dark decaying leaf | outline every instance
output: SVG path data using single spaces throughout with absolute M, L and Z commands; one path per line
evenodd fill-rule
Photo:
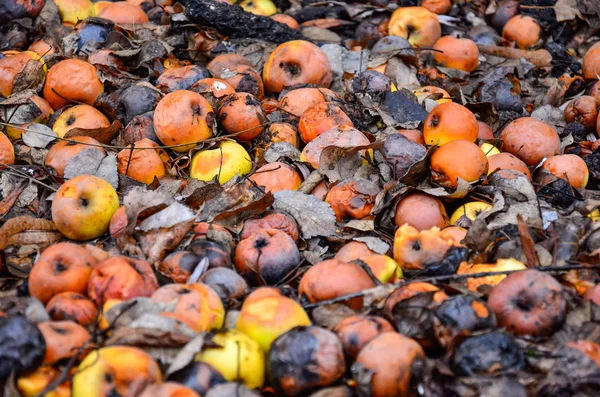
M 337 304 L 323 305 L 313 310 L 311 314 L 312 319 L 315 324 L 328 329 L 331 329 L 342 320 L 346 318 L 355 315 L 357 313 L 346 305 L 337 303 Z
M 392 321 L 399 333 L 414 339 L 432 342 L 435 338 L 434 324 L 435 314 L 434 310 L 437 305 L 434 300 L 434 292 L 424 292 L 403 300 L 395 304 L 391 310 L 391 318 L 387 319 Z
M 456 350 L 453 359 L 453 369 L 457 375 L 466 376 L 473 376 L 477 374 L 482 374 L 510 370 L 517 370 L 523 368 L 525 363 L 524 354 L 522 350 L 512 337 L 497 331 L 493 331 L 485 334 L 470 337 L 460 344 Z
M 387 137 L 381 151 L 385 159 L 392 167 L 394 179 L 400 180 L 409 185 L 419 183 L 429 171 L 429 163 L 428 159 L 430 152 L 423 146 L 410 140 L 401 134 L 398 133 Z
M 329 204 L 320 200 L 314 196 L 305 194 L 297 191 L 281 191 L 274 194 L 275 200 L 273 204 L 274 208 L 284 211 L 294 217 L 298 224 L 305 239 L 317 236 L 330 236 L 336 233 L 335 213 Z
M 406 90 L 402 89 L 395 92 L 387 92 L 381 105 L 378 110 L 387 125 L 393 127 L 400 127 L 408 129 L 412 129 L 416 128 L 424 121 L 427 116 L 427 112 L 415 99 L 413 94 Z

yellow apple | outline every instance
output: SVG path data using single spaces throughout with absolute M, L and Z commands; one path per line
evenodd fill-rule
M 79 175 L 63 184 L 55 194 L 52 204 L 52 218 L 58 230 L 67 238 L 78 241 L 90 240 L 101 236 L 108 231 L 110 219 L 119 207 L 119 199 L 115 190 L 109 183 L 98 177 L 90 175 Z
M 225 332 L 216 333 L 212 339 L 213 344 L 219 345 L 214 347 L 207 347 L 196 355 L 195 361 L 205 362 L 216 368 L 224 377 L 227 381 L 239 381 L 243 383 L 251 389 L 260 388 L 264 385 L 265 361 L 265 353 L 257 342 L 242 332 L 235 330 L 229 330 Z
M 296 326 L 306 326 L 311 325 L 310 319 L 302 307 L 296 301 L 281 295 L 279 296 L 270 296 L 244 303 L 236 324 L 236 329 L 244 333 L 256 341 L 262 348 L 266 352 L 268 352 L 273 341 L 278 337 Z
M 373 254 L 358 258 L 362 261 L 367 264 L 376 278 L 384 283 L 397 281 L 399 279 L 403 278 L 403 274 L 402 270 L 396 261 L 392 258 L 386 255 L 380 254 Z
M 252 13 L 256 15 L 269 16 L 273 15 L 277 12 L 277 8 L 274 3 L 270 0 L 243 0 L 239 5 L 247 12 Z
M 218 176 L 219 183 L 223 184 L 231 179 L 238 173 L 244 175 L 251 172 L 253 164 L 250 156 L 243 146 L 232 140 L 227 139 L 219 142 L 219 146 L 213 149 L 202 150 L 193 155 L 190 170 L 190 175 L 192 178 L 204 181 L 209 181 Z
M 89 0 L 54 0 L 55 3 L 58 9 L 62 22 L 67 23 L 75 24 L 80 21 L 84 20 L 95 15 L 95 11 L 93 3 Z
M 22 397 L 35 397 L 46 388 L 49 384 L 57 379 L 60 374 L 60 371 L 52 367 L 46 366 L 40 366 L 32 372 L 29 372 L 24 375 L 17 378 L 17 388 Z M 48 393 L 44 394 L 44 397 L 71 397 L 70 385 L 67 382 L 60 385 Z
M 63 138 L 69 130 L 76 128 L 93 129 L 109 127 L 111 124 L 107 117 L 101 112 L 90 105 L 80 104 L 69 108 L 63 111 L 56 119 L 51 129 L 56 133 L 59 138 Z
M 112 395 L 126 396 L 131 395 L 135 386 L 142 382 L 150 384 L 161 382 L 162 376 L 158 364 L 144 351 L 138 348 L 127 346 L 109 346 L 91 352 L 82 360 L 72 382 L 72 397 L 102 397 Z
M 487 158 L 497 154 L 500 154 L 500 150 L 496 147 L 493 145 L 489 143 L 484 143 L 480 145 L 481 150 L 483 151 Z
M 465 262 L 461 263 L 459 269 L 457 270 L 457 274 L 470 274 L 494 272 L 498 272 L 523 270 L 527 268 L 524 263 L 512 258 L 507 259 L 498 259 L 495 264 L 468 264 Z M 478 292 L 478 288 L 483 285 L 487 285 L 492 287 L 500 283 L 507 275 L 495 275 L 484 277 L 470 278 L 466 281 L 468 289 L 475 292 Z
M 480 213 L 488 211 L 494 207 L 492 205 L 482 202 L 476 202 L 469 202 L 462 205 L 453 213 L 450 219 L 450 224 L 455 225 L 462 216 L 466 216 L 469 219 L 473 221 Z

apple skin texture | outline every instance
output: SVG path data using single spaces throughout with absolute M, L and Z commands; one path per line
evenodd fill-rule
M 83 241 L 95 239 L 107 232 L 111 218 L 119 206 L 119 199 L 115 190 L 109 183 L 102 179 L 91 175 L 79 175 L 63 184 L 55 194 L 52 204 L 52 218 L 58 230 L 67 238 L 77 241 Z

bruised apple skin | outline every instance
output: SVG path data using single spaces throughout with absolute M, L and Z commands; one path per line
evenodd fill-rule
M 51 300 L 54 296 L 64 292 L 71 292 L 85 294 L 87 287 L 88 279 L 96 262 L 95 258 L 84 248 L 78 245 L 71 243 L 66 242 L 53 245 L 42 252 L 30 272 L 28 285 L 30 294 L 45 304 Z
M 158 287 L 158 283 L 152 267 L 146 262 L 142 260 L 121 256 L 116 256 L 108 259 L 96 265 L 90 275 L 88 282 L 88 296 L 95 302 L 98 307 L 111 299 L 116 299 L 127 300 L 136 297 L 149 297 Z
M 165 303 L 176 302 L 175 306 L 172 312 L 160 313 L 168 317 L 173 317 L 181 321 L 197 332 L 203 332 L 222 327 L 225 315 L 225 310 L 219 297 L 215 291 L 210 287 L 201 283 L 194 283 L 192 284 L 167 284 L 156 290 L 151 297 L 152 301 Z
M 259 343 L 265 352 L 269 351 L 271 345 L 276 338 L 295 327 L 300 326 L 307 326 L 311 324 L 309 317 L 302 307 L 294 300 L 281 295 L 277 296 L 267 296 L 256 299 L 246 300 L 242 306 L 241 311 L 236 323 L 236 329 L 246 334 Z M 248 296 L 249 298 L 258 291 L 258 290 Z
M 566 318 L 567 304 L 561 284 L 550 275 L 534 269 L 530 269 L 510 274 L 502 280 L 491 292 L 487 303 L 496 315 L 499 325 L 518 335 L 549 336 L 561 327 Z
M 331 85 L 332 79 L 331 65 L 328 57 L 319 47 L 305 40 L 296 40 L 284 43 L 280 45 L 272 52 L 263 68 L 263 79 L 266 90 L 270 92 L 279 93 L 285 88 L 300 84 L 315 84 L 321 87 L 327 88 Z
M 92 397 L 127 396 L 134 392 L 141 382 L 149 384 L 159 383 L 162 379 L 161 371 L 157 363 L 143 350 L 135 347 L 123 346 L 109 346 L 90 352 L 81 362 L 72 382 L 72 397 Z
M 399 7 L 392 15 L 389 21 L 388 28 L 389 35 L 394 36 L 400 36 L 405 38 L 414 46 L 433 46 L 441 36 L 441 26 L 437 19 L 437 15 L 423 7 Z

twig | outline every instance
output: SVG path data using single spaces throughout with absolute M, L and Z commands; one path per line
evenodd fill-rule
M 477 278 L 500 275 L 506 275 L 525 270 L 520 269 L 518 270 L 512 270 L 497 272 L 485 272 L 469 274 L 457 274 L 417 278 L 409 280 L 404 279 L 390 285 L 395 289 L 414 282 L 430 282 L 428 283 L 447 281 L 457 281 L 472 278 Z M 344 295 L 334 298 L 313 303 L 303 305 L 303 308 L 307 310 L 316 308 L 322 306 L 331 304 L 344 302 L 352 299 L 359 298 L 379 290 L 376 286 L 375 288 L 368 289 Z M 543 266 L 535 269 L 544 272 L 566 272 L 571 270 L 590 269 L 600 269 L 600 264 L 595 265 L 589 264 L 573 264 L 575 265 L 555 266 Z
M 518 59 L 523 58 L 537 67 L 549 66 L 552 61 L 552 56 L 548 51 L 541 49 L 533 51 L 523 50 L 515 48 L 497 46 L 493 45 L 479 45 L 478 47 L 481 53 L 489 54 L 490 55 L 512 59 Z

